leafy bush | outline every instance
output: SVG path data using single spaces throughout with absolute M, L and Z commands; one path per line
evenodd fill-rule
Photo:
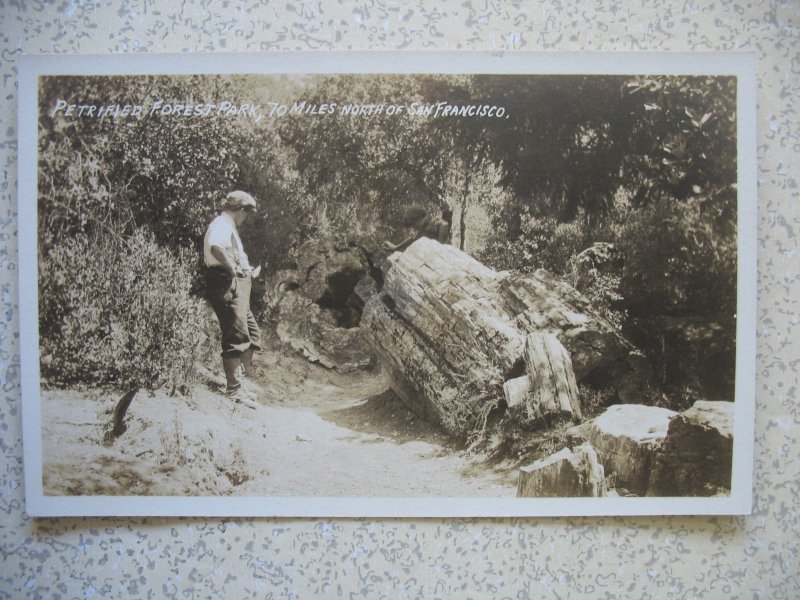
M 42 225 L 41 242 L 46 249 L 64 233 L 71 235 L 114 222 L 129 234 L 137 227 L 148 227 L 161 245 L 169 247 L 191 247 L 202 237 L 214 208 L 241 180 L 239 161 L 240 149 L 247 144 L 253 130 L 244 119 L 213 118 L 182 118 L 145 111 L 141 118 L 102 118 L 60 119 L 51 115 L 57 98 L 80 104 L 88 97 L 99 105 L 127 104 L 134 89 L 141 95 L 154 99 L 202 98 L 205 103 L 217 104 L 236 95 L 237 84 L 231 77 L 188 76 L 89 77 L 59 76 L 42 78 L 40 101 L 39 213 Z M 250 147 L 258 148 L 250 139 Z
M 482 261 L 498 270 L 510 270 L 522 272 L 532 272 L 541 267 L 554 274 L 565 275 L 571 268 L 571 264 L 575 255 L 591 243 L 592 239 L 586 227 L 580 219 L 569 222 L 560 222 L 553 217 L 531 215 L 529 210 L 523 207 L 520 211 L 519 223 L 517 227 L 509 227 L 507 223 L 509 216 L 501 212 L 493 216 L 496 234 L 494 239 L 479 256 Z
M 208 309 L 202 301 L 190 295 L 195 257 L 186 252 L 175 255 L 156 244 L 152 233 L 138 231 L 128 239 L 107 236 L 96 239 L 80 236 L 61 239 L 40 261 L 40 344 L 42 377 L 48 385 L 61 386 L 78 383 L 126 388 L 137 386 L 153 389 L 166 385 L 173 390 L 182 388 L 189 382 L 205 348 L 209 347 L 208 322 L 210 318 Z

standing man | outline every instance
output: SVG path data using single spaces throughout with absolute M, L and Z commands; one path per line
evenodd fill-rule
M 208 299 L 218 318 L 222 334 L 222 356 L 228 395 L 237 402 L 254 409 L 257 405 L 243 385 L 243 375 L 249 373 L 254 351 L 261 349 L 259 327 L 250 308 L 250 295 L 253 276 L 258 274 L 250 266 L 239 235 L 239 229 L 256 211 L 256 202 L 250 194 L 242 191 L 233 191 L 228 194 L 216 217 L 210 224 L 204 238 L 204 262 L 206 267 Z

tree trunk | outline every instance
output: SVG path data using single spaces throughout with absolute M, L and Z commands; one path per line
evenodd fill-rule
M 624 490 L 638 496 L 644 496 L 647 492 L 654 465 L 654 458 L 663 445 L 671 419 L 678 415 L 673 411 L 659 407 L 639 405 L 614 405 L 593 420 L 578 427 L 583 433 L 576 432 L 572 434 L 580 436 L 594 447 L 607 476 L 612 476 L 618 491 Z
M 467 169 L 464 176 L 464 184 L 462 194 L 462 208 L 460 216 L 459 249 L 463 251 L 465 250 L 466 236 L 466 223 L 468 207 L 468 200 L 471 178 L 469 169 Z
M 535 332 L 528 335 L 524 357 L 529 381 L 529 392 L 521 406 L 522 410 L 514 417 L 523 423 L 532 424 L 551 415 L 565 415 L 581 419 L 582 415 L 576 382 L 572 364 L 569 354 L 555 335 Z
M 547 382 L 549 392 L 543 392 L 543 383 L 533 383 L 534 393 L 524 394 L 522 402 L 530 407 L 516 410 L 517 414 L 541 418 L 566 413 L 580 417 L 575 382 L 600 370 L 604 372 L 627 357 L 630 347 L 608 323 L 590 309 L 588 301 L 576 291 L 543 272 L 524 276 L 494 271 L 455 248 L 423 237 L 403 252 L 390 256 L 383 289 L 366 304 L 361 324 L 362 332 L 383 366 L 396 393 L 416 412 L 441 424 L 450 433 L 460 438 L 481 427 L 491 410 L 504 407 L 504 383 L 527 374 L 532 382 Z M 539 366 L 547 361 L 558 365 L 554 372 L 543 373 Z M 534 357 L 525 358 L 526 345 L 535 346 Z M 529 333 L 548 334 L 529 343 Z

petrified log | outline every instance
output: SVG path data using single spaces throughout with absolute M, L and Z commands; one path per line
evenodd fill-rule
M 524 406 L 531 392 L 531 378 L 527 375 L 518 377 L 507 380 L 503 385 L 504 397 L 508 408 L 513 409 L 519 406 Z
M 543 269 L 539 269 L 533 274 L 505 274 L 498 287 L 505 311 L 514 315 L 517 326 L 522 331 L 550 331 L 555 333 L 570 355 L 576 379 L 579 382 L 599 372 L 606 373 L 609 380 L 628 372 L 628 355 L 635 352 L 633 346 L 625 341 L 612 325 L 593 309 L 589 300 L 579 292 Z
M 481 424 L 490 411 L 504 402 L 504 383 L 527 374 L 525 350 L 530 333 L 546 334 L 557 340 L 571 362 L 577 382 L 599 371 L 612 371 L 625 362 L 632 348 L 609 323 L 597 314 L 577 291 L 542 271 L 527 276 L 494 271 L 458 249 L 423 237 L 401 253 L 389 257 L 382 290 L 366 303 L 360 327 L 388 375 L 392 386 L 404 402 L 417 412 L 440 423 L 451 435 L 462 436 Z M 532 407 L 517 413 L 545 418 L 551 410 Z M 570 412 L 577 413 L 572 383 L 560 387 L 571 388 Z M 552 401 L 556 413 L 564 412 L 565 401 Z M 539 381 L 540 374 L 537 368 L 535 373 L 527 372 L 532 381 Z M 557 350 L 553 343 L 543 345 L 547 353 Z
M 603 467 L 598 461 L 596 452 L 590 444 L 584 444 L 573 450 L 566 448 L 528 467 L 521 468 L 519 473 L 517 497 L 600 497 L 606 495 Z
M 698 401 L 688 410 L 678 414 L 670 422 L 667 435 L 661 450 L 656 456 L 647 496 L 710 496 L 730 493 L 732 469 L 734 403 L 721 401 Z
M 662 448 L 671 419 L 678 414 L 674 411 L 663 408 L 640 405 L 613 405 L 596 418 L 573 429 L 572 435 L 581 436 L 595 448 L 607 476 L 613 477 L 617 488 L 624 488 L 635 495 L 644 496 L 647 492 L 656 453 Z

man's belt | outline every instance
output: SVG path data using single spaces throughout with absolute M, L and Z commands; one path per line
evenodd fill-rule
M 230 277 L 230 275 L 224 267 L 214 265 L 216 266 L 206 266 L 207 272 L 210 275 L 219 276 Z M 237 270 L 234 275 L 239 278 L 245 278 L 254 274 L 252 269 L 245 270 Z

